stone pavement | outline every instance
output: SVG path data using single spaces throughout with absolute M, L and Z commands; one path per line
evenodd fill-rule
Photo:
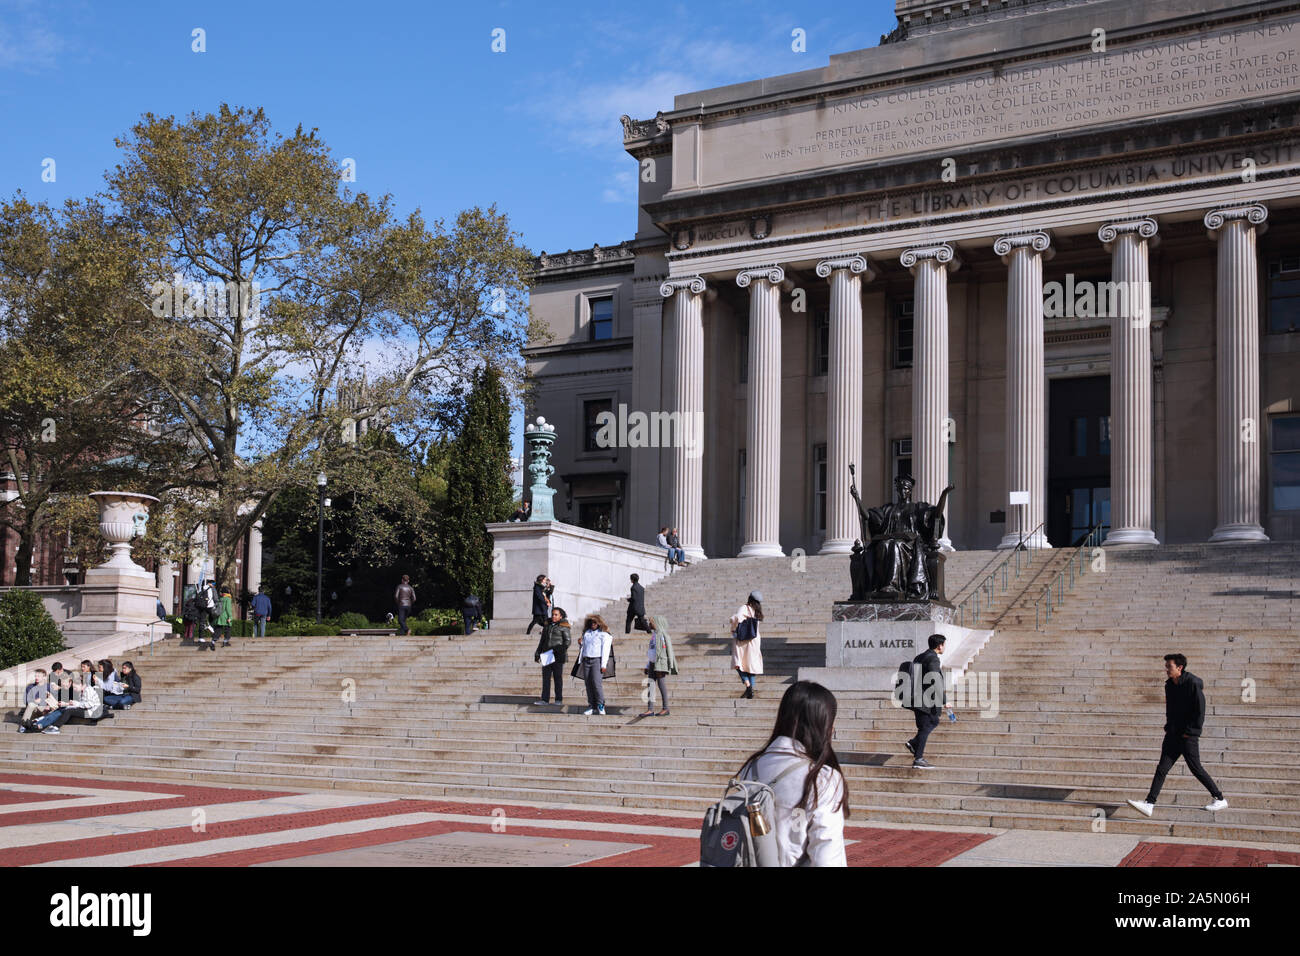
M 669 810 L 654 813 L 586 805 L 490 804 L 456 800 L 401 799 L 379 794 L 304 792 L 201 786 L 164 782 L 81 779 L 61 775 L 0 773 L 0 866 L 156 866 L 686 866 L 697 862 L 699 814 Z M 1130 834 L 1081 834 L 849 821 L 847 855 L 851 866 L 1259 866 L 1300 864 L 1300 853 L 1278 847 L 1151 840 Z

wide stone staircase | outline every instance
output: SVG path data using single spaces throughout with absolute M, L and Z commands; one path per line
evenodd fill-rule
M 235 646 L 208 653 L 172 638 L 133 657 L 144 680 L 145 703 L 97 726 L 68 726 L 60 736 L 0 734 L 0 764 L 17 771 L 454 797 L 483 802 L 549 802 L 703 811 L 743 760 L 770 734 L 779 698 L 800 667 L 822 666 L 830 604 L 848 591 L 847 558 L 710 560 L 647 587 L 648 611 L 667 619 L 682 673 L 669 681 L 671 716 L 642 718 L 645 634 L 623 635 L 625 604 L 616 601 L 602 612 L 616 638 L 619 677 L 607 683 L 608 716 L 586 718 L 582 683 L 566 678 L 564 710 L 532 706 L 541 684 L 525 622 L 503 622 L 467 637 L 236 639 Z M 1034 629 L 1031 600 L 1069 557 L 1065 552 L 1035 552 L 1018 581 L 983 605 L 982 626 L 999 619 L 997 635 L 976 658 L 962 688 L 983 688 L 934 733 L 927 755 L 939 768 L 915 772 L 901 742 L 912 734 L 912 719 L 881 694 L 840 694 L 835 743 L 849 781 L 854 820 L 1082 830 L 1300 843 L 1300 694 L 1296 688 L 1298 546 L 1269 544 L 1246 547 L 1172 547 L 1105 554 L 1106 570 L 1085 572 L 1042 632 Z M 1163 713 L 1161 656 L 1172 649 L 1187 654 L 1210 699 L 1201 756 L 1232 804 L 1214 816 L 1199 808 L 1209 799 L 1181 765 L 1171 773 L 1154 820 L 1139 817 L 1123 800 L 1144 795 L 1157 758 Z M 764 595 L 763 653 L 766 665 L 755 700 L 740 700 L 741 685 L 730 665 L 726 620 L 755 587 Z M 1005 556 L 994 552 L 956 552 L 947 562 L 948 593 L 961 602 Z

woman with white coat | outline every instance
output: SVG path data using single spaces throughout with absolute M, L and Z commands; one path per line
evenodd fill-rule
M 580 655 L 576 670 L 585 682 L 589 706 L 583 715 L 590 716 L 594 714 L 604 716 L 606 712 L 603 681 L 612 650 L 613 639 L 601 615 L 592 614 L 585 619 L 583 635 L 580 644 Z
M 763 674 L 763 664 L 759 631 L 759 624 L 763 619 L 761 591 L 750 592 L 747 600 L 729 620 L 732 639 L 732 664 L 746 688 L 742 696 L 746 699 L 752 699 L 754 695 L 754 676 Z M 753 637 L 747 640 L 739 640 L 737 633 L 742 621 L 753 619 Z
M 847 786 L 832 746 L 833 726 L 838 707 L 832 692 L 814 682 L 798 681 L 787 690 L 780 703 L 775 728 L 766 746 L 751 756 L 740 769 L 739 778 L 767 783 L 773 790 L 775 819 L 772 824 L 776 836 L 781 866 L 847 866 L 843 824 L 849 813 Z

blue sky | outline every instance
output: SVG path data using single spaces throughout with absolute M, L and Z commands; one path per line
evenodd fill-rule
M 392 193 L 401 210 L 420 206 L 431 220 L 472 204 L 498 203 L 535 252 L 610 244 L 631 236 L 635 227 L 635 163 L 621 148 L 620 114 L 650 118 L 678 93 L 825 65 L 830 54 L 874 45 L 894 24 L 892 1 L 704 4 L 538 2 L 245 2 L 0 0 L 0 196 L 19 190 L 55 202 L 100 188 L 104 171 L 117 161 L 113 141 L 146 112 L 181 115 L 215 109 L 219 102 L 264 107 L 277 130 L 315 126 L 338 156 L 356 159 L 359 190 Z M 807 53 L 791 51 L 793 29 L 806 30 Z M 505 29 L 506 52 L 492 53 L 492 29 Z M 206 30 L 206 53 L 191 51 L 194 28 Z M 40 179 L 45 158 L 55 159 L 56 182 Z
M 636 163 L 622 149 L 620 114 L 649 119 L 680 93 L 823 66 L 830 54 L 873 46 L 895 25 L 892 0 L 719 3 L 462 2 L 175 0 L 0 0 L 0 196 L 20 191 L 53 204 L 98 190 L 118 157 L 114 142 L 146 112 L 177 116 L 214 111 L 220 103 L 265 108 L 275 130 L 316 127 L 337 157 L 355 159 L 358 191 L 392 194 L 400 212 L 420 207 L 428 220 L 451 216 L 464 207 L 497 203 L 534 252 L 616 244 L 636 231 Z M 505 53 L 492 52 L 493 30 L 505 30 Z M 792 50 L 793 30 L 805 30 L 806 53 Z M 205 53 L 193 52 L 195 28 L 204 30 Z M 54 182 L 41 179 L 46 159 L 54 160 Z

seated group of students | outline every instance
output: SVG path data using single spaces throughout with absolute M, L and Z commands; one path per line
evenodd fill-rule
M 25 707 L 18 729 L 19 733 L 35 732 L 59 734 L 59 725 L 74 717 L 83 717 L 94 721 L 109 715 L 105 709 L 128 709 L 141 700 L 141 679 L 131 662 L 122 662 L 120 675 L 111 660 L 105 659 L 97 663 L 83 659 L 78 675 L 67 672 L 59 662 L 53 664 L 48 675 L 44 669 L 35 669 L 35 680 L 26 687 Z

